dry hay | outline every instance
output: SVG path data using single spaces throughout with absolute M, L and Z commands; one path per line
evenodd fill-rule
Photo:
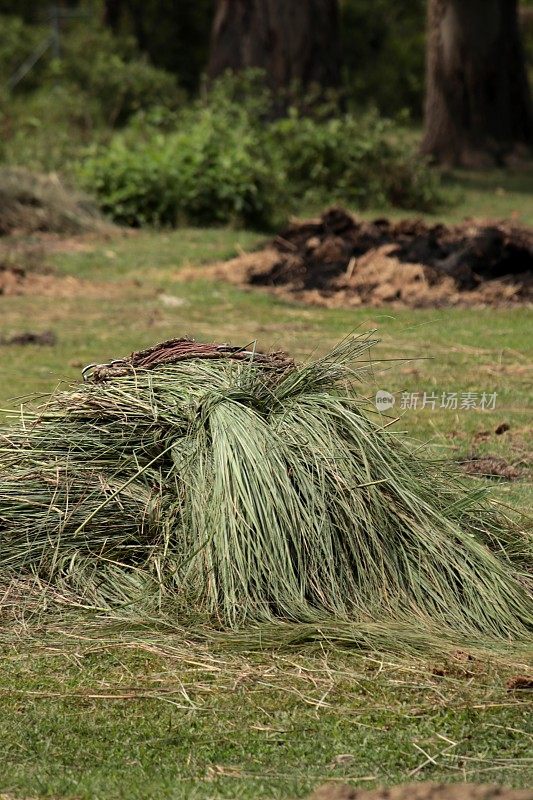
M 93 201 L 86 196 L 65 186 L 57 174 L 40 174 L 18 167 L 5 167 L 0 170 L 0 235 L 15 234 L 29 234 L 37 232 L 50 232 L 64 234 L 77 234 L 90 231 L 102 231 L 109 230 L 113 227 L 103 219 Z
M 327 784 L 318 788 L 307 800 L 533 800 L 533 790 L 523 789 L 514 789 L 493 785 L 463 783 L 449 784 L 442 784 L 426 782 L 415 783 L 400 785 L 388 788 L 370 790 L 360 789 L 346 785 Z
M 293 223 L 261 251 L 247 254 L 209 268 L 209 274 L 240 285 L 264 287 L 283 297 L 327 307 L 379 306 L 388 305 L 396 307 L 495 306 L 530 302 L 533 298 L 533 231 L 507 222 L 467 222 L 459 226 L 429 225 L 420 220 L 403 220 L 395 223 L 383 218 L 370 222 L 358 220 L 344 210 L 335 208 L 324 213 L 320 219 Z M 185 277 L 193 276 L 190 270 Z
M 298 365 L 281 353 L 262 353 L 250 348 L 175 339 L 103 365 L 85 369 L 85 382 L 54 394 L 38 409 L 27 404 L 0 433 L 0 574 L 4 609 L 12 587 L 27 582 L 26 601 L 96 612 L 111 620 L 185 626 L 197 636 L 226 636 L 248 648 L 323 641 L 407 654 L 477 648 L 521 654 L 533 620 L 533 606 L 526 569 L 530 562 L 523 533 L 486 502 L 484 492 L 470 487 L 450 468 L 428 460 L 390 429 L 354 388 L 373 361 L 367 353 L 376 341 L 367 334 L 348 338 L 323 358 Z

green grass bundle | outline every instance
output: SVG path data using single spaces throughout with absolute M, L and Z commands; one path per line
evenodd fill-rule
M 37 412 L 24 409 L 17 423 L 0 431 L 0 572 L 3 581 L 29 579 L 48 596 L 113 616 L 174 620 L 179 625 L 231 629 L 284 622 L 319 626 L 326 636 L 340 624 L 399 625 L 416 630 L 447 630 L 466 637 L 523 638 L 533 619 L 532 604 L 516 563 L 506 553 L 503 543 L 513 538 L 478 492 L 468 491 L 457 476 L 411 450 L 374 415 L 353 388 L 372 338 L 355 336 L 321 359 L 299 366 L 283 360 L 199 345 L 180 360 L 158 360 L 157 350 L 147 352 L 141 366 L 119 361 L 72 390 L 55 393 Z

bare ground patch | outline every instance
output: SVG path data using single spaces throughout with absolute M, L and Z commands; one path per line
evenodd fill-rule
M 396 786 L 385 789 L 369 790 L 359 789 L 344 785 L 327 784 L 319 788 L 310 796 L 308 800 L 533 800 L 533 790 L 526 790 L 507 789 L 497 785 L 457 784 L 442 784 L 422 782 Z
M 47 255 L 52 252 L 87 252 L 94 247 L 95 235 L 71 237 L 48 236 L 41 234 L 31 241 L 21 240 L 10 236 L 0 240 L 0 297 L 17 296 L 40 296 L 64 299 L 81 295 L 88 297 L 98 297 L 118 294 L 122 288 L 117 284 L 107 283 L 99 283 L 68 275 L 58 275 L 48 264 Z M 127 285 L 122 281 L 122 287 Z
M 474 456 L 461 462 L 461 465 L 465 473 L 471 475 L 492 478 L 499 478 L 511 481 L 516 480 L 521 477 L 521 471 L 515 466 L 509 463 L 505 459 L 495 456 L 488 455 L 484 456 Z

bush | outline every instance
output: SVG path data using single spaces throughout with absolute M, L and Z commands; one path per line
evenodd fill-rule
M 85 160 L 80 170 L 83 183 L 100 198 L 103 210 L 111 214 L 119 222 L 136 226 L 147 224 L 176 225 L 180 220 L 198 224 L 236 222 L 252 225 L 266 225 L 271 219 L 276 202 L 279 183 L 271 174 L 271 168 L 263 152 L 260 129 L 238 114 L 228 115 L 207 107 L 181 116 L 178 132 L 168 134 L 136 127 L 121 135 L 116 135 L 108 148 L 98 150 Z
M 11 97 L 0 97 L 0 143 L 2 160 L 10 165 L 22 166 L 38 171 L 54 171 L 69 172 L 71 164 L 76 161 L 91 142 L 108 138 L 112 134 L 101 125 L 98 104 L 72 86 L 59 85 L 40 89 L 28 94 Z
M 140 109 L 149 114 L 153 107 L 163 108 L 167 114 L 174 113 L 183 103 L 184 94 L 179 88 L 174 76 L 149 64 L 137 51 L 131 39 L 114 37 L 107 31 L 97 27 L 73 26 L 62 34 L 61 60 L 52 60 L 50 50 L 11 92 L 0 90 L 0 157 L 7 163 L 37 170 L 69 172 L 73 162 L 77 161 L 90 143 L 106 143 L 112 135 L 112 129 L 126 124 Z M 49 33 L 46 29 L 25 24 L 16 17 L 4 17 L 6 34 L 0 46 L 0 66 L 6 75 L 12 75 L 22 62 Z
M 339 201 L 359 208 L 390 205 L 427 211 L 436 205 L 439 197 L 437 177 L 417 155 L 400 126 L 373 113 L 322 119 L 304 117 L 294 113 L 271 124 L 268 133 L 268 144 L 273 157 L 281 160 L 286 179 L 295 195 L 306 203 L 321 204 Z
M 253 75 L 237 83 L 225 79 L 216 86 L 207 103 L 197 103 L 177 115 L 158 109 L 135 117 L 124 132 L 114 137 L 108 147 L 93 150 L 79 171 L 85 185 L 99 196 L 104 210 L 120 222 L 132 225 L 174 225 L 181 220 L 202 224 L 236 222 L 254 225 L 268 225 L 290 210 L 301 210 L 302 205 L 322 205 L 340 202 L 357 207 L 392 205 L 428 211 L 439 201 L 437 178 L 417 155 L 398 124 L 378 118 L 377 114 L 303 117 L 294 110 L 286 119 L 267 120 L 268 98 L 260 91 L 250 91 L 256 79 Z

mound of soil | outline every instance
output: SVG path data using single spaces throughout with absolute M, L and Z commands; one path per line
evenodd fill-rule
M 57 175 L 53 174 L 48 175 L 38 174 L 22 168 L 5 168 L 0 169 L 0 235 L 15 234 L 28 234 L 38 232 L 50 232 L 64 234 L 77 234 L 90 231 L 103 231 L 112 227 L 101 216 L 94 202 L 84 195 L 65 186 Z
M 83 282 L 76 278 L 70 277 L 58 277 L 51 274 L 27 272 L 19 267 L 3 269 L 0 263 L 0 296 L 33 295 L 66 298 L 84 293 L 85 287 Z
M 334 208 L 324 213 L 320 219 L 293 223 L 260 252 L 247 254 L 212 268 L 215 275 L 239 284 L 267 287 L 278 294 L 313 304 L 329 306 L 384 305 L 427 307 L 458 305 L 495 305 L 530 302 L 533 298 L 533 230 L 506 222 L 467 222 L 458 226 L 429 225 L 420 220 L 403 220 L 396 222 L 379 218 L 371 222 L 358 220 L 342 209 Z
M 56 344 L 57 340 L 56 334 L 51 330 L 47 330 L 40 333 L 33 331 L 27 331 L 7 337 L 0 336 L 0 346 L 24 346 L 28 345 L 49 346 L 53 346 Z
M 533 800 L 533 790 L 517 790 L 491 785 L 481 785 L 460 783 L 456 784 L 440 784 L 421 782 L 392 787 L 387 789 L 369 790 L 358 789 L 345 785 L 326 784 L 315 791 L 307 800 Z
M 43 250 L 40 246 L 20 244 L 7 245 L 3 241 L 0 245 L 0 295 L 11 295 L 24 294 L 29 283 L 32 283 L 35 278 L 40 281 L 49 277 L 49 270 L 46 264 Z
M 499 478 L 510 481 L 518 479 L 521 475 L 520 470 L 503 459 L 498 457 L 488 455 L 486 456 L 475 456 L 461 462 L 463 469 L 467 474 L 484 477 L 493 478 Z

